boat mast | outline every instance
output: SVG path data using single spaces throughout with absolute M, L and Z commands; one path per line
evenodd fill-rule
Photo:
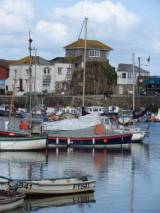
M 31 135 L 31 130 L 32 120 L 31 122 L 32 118 L 32 85 L 31 81 L 32 75 L 32 57 L 31 53 L 32 49 L 31 45 L 33 40 L 32 40 L 30 36 L 30 31 L 29 33 L 29 49 L 28 47 L 29 51 L 29 125 L 30 133 Z
M 16 81 L 17 76 L 16 78 L 17 72 L 17 70 L 14 70 L 15 72 L 14 82 L 13 87 L 13 92 L 11 97 L 11 101 L 9 111 L 9 123 L 7 124 L 11 125 L 12 115 L 13 101 L 15 95 Z
M 82 103 L 82 107 L 86 106 L 85 105 L 85 90 L 86 76 L 86 58 L 87 54 L 86 56 L 87 50 L 87 23 L 88 19 L 86 16 L 84 21 L 85 25 L 85 33 L 84 48 L 84 62 L 83 77 L 83 90 Z
M 133 68 L 133 83 L 132 81 L 133 85 L 132 83 L 133 89 L 133 103 L 132 110 L 135 111 L 135 85 L 136 81 L 135 70 L 135 53 L 132 54 L 133 65 L 132 70 Z

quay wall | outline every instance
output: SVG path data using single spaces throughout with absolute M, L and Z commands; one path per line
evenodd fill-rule
M 121 108 L 130 109 L 132 108 L 133 97 L 131 96 L 125 96 L 113 95 L 109 97 L 105 97 L 102 95 L 95 96 L 93 95 L 89 95 L 85 97 L 85 105 L 88 106 L 98 105 L 109 106 L 113 105 L 121 107 Z M 40 104 L 44 104 L 48 106 L 62 105 L 63 106 L 73 106 L 77 107 L 82 105 L 82 96 L 65 96 L 59 95 L 61 96 L 55 95 L 51 95 L 53 96 L 45 96 L 33 97 L 32 100 L 33 105 Z M 135 100 L 137 110 L 141 107 L 146 107 L 150 105 L 150 104 L 154 104 L 154 108 L 160 108 L 160 97 L 158 96 L 137 96 Z M 27 98 L 23 96 L 19 97 L 14 97 L 14 98 L 13 102 L 16 107 L 26 107 L 28 102 Z M 11 102 L 11 96 L 0 96 L 0 104 L 10 104 Z

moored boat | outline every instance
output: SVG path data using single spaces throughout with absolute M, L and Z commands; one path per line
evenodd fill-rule
M 0 140 L 0 150 L 7 150 L 11 151 L 15 150 L 36 150 L 45 149 L 47 146 L 47 138 L 42 136 L 31 136 L 23 137 L 25 136 L 19 137 L 15 137 L 15 136 L 13 137 L 1 137 Z
M 24 201 L 25 194 L 22 192 L 17 192 L 2 190 L 0 190 L 0 212 L 2 212 L 14 209 L 22 205 Z
M 94 192 L 95 190 L 95 185 L 96 181 L 94 180 L 89 180 L 87 176 L 78 177 L 62 178 L 49 179 L 31 180 L 11 180 L 8 182 L 9 179 L 1 176 L 0 181 L 1 184 L 8 184 L 5 186 L 8 186 L 10 190 L 11 189 L 15 187 L 16 187 L 18 191 L 20 191 L 24 192 L 29 195 L 47 195 L 45 194 L 52 195 L 53 195 L 74 194 L 88 192 Z
M 29 77 L 28 75 L 29 81 L 29 115 L 28 122 L 22 121 L 21 122 L 19 126 L 21 129 L 29 131 L 28 132 L 28 136 L 26 136 L 20 133 L 12 132 L 2 131 L 1 129 L 0 134 L 0 136 L 6 136 L 0 138 L 0 150 L 33 150 L 44 149 L 46 148 L 47 138 L 48 137 L 42 136 L 35 137 L 32 133 L 32 90 L 31 92 L 32 86 L 32 80 L 31 82 L 32 74 L 32 61 L 31 52 L 32 48 L 31 46 L 32 40 L 30 37 L 30 33 L 29 35 L 29 54 L 30 52 L 29 61 Z M 11 121 L 11 116 L 12 112 L 11 110 L 13 107 L 13 97 L 15 92 L 16 86 L 17 71 L 15 69 L 15 80 L 13 90 L 13 95 L 12 95 L 9 113 L 9 121 L 5 121 L 5 130 L 8 130 L 8 126 Z
M 78 118 L 62 120 L 63 121 L 50 122 L 44 123 L 44 127 L 47 131 L 48 137 L 48 146 L 51 147 L 72 146 L 79 147 L 104 147 L 119 148 L 126 147 L 128 148 L 131 142 L 132 133 L 124 132 L 116 132 L 112 129 L 110 128 L 106 129 L 106 122 L 105 124 L 103 120 L 97 113 L 95 114 L 91 114 L 83 116 L 81 116 Z

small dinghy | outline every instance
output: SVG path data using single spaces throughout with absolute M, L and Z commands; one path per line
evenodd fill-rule
M 24 201 L 25 194 L 21 192 L 14 191 L 0 190 L 0 212 L 2 212 L 14 209 L 22 205 Z
M 19 180 L 7 179 L 5 176 L 3 179 L 2 175 L 0 179 L 1 184 L 7 184 L 10 190 L 11 189 L 17 188 L 17 190 L 21 192 L 21 191 L 24 192 L 28 195 L 46 195 L 44 194 L 53 195 L 74 194 L 78 193 L 89 192 L 94 192 L 95 190 L 95 185 L 96 181 L 94 180 L 89 180 L 87 176 L 78 177 L 64 178 L 49 179 L 33 180 Z

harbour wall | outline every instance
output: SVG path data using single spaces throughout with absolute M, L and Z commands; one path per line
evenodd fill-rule
M 101 95 L 96 96 L 94 95 L 87 95 L 89 96 L 85 96 L 85 105 L 88 106 L 98 105 L 105 106 L 118 106 L 125 109 L 132 109 L 133 97 L 131 96 L 125 96 L 113 95 L 109 97 L 108 97 Z M 73 106 L 77 107 L 82 105 L 82 96 L 75 96 L 53 95 L 48 96 L 50 95 L 46 96 L 38 96 L 32 97 L 32 105 L 43 104 L 44 104 L 51 107 L 54 106 L 60 105 L 61 106 Z M 157 110 L 160 106 L 160 97 L 158 96 L 137 96 L 135 100 L 135 104 L 137 109 L 141 107 L 147 107 L 151 104 L 155 105 L 151 108 Z M 27 103 L 29 102 L 27 97 L 23 96 L 19 96 L 21 97 L 14 97 L 13 102 L 16 107 L 27 107 Z M 0 104 L 10 104 L 11 102 L 12 97 L 10 96 L 0 96 Z

